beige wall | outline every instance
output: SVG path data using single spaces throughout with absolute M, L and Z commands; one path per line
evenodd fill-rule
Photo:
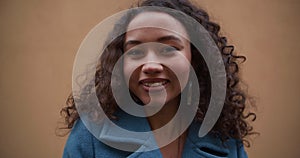
M 107 2 L 96 0 L 89 1 L 69 0 L 47 0 L 43 1 L 35 0 L 20 1 L 14 0 L 0 0 L 0 7 L 0 121 L 1 125 L 0 136 L 0 157 L 37 157 L 52 158 L 61 156 L 66 138 L 56 137 L 54 133 L 59 116 L 59 111 L 71 89 L 71 77 L 73 60 L 80 43 L 91 28 L 104 18 L 131 5 L 130 0 L 111 0 Z M 243 68 L 244 79 L 250 86 L 249 91 L 258 98 L 258 119 L 254 126 L 262 134 L 253 141 L 253 147 L 248 149 L 249 157 L 264 158 L 300 157 L 300 138 L 299 134 L 300 126 L 298 113 L 300 112 L 300 78 L 299 69 L 300 49 L 299 30 L 300 26 L 299 17 L 300 1 L 294 0 L 234 0 L 224 1 L 198 0 L 198 3 L 204 6 L 222 26 L 222 30 L 236 46 L 236 50 L 247 56 L 248 60 Z

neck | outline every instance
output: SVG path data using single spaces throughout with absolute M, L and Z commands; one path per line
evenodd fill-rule
M 179 96 L 171 101 L 165 104 L 160 111 L 152 116 L 148 117 L 148 120 L 152 130 L 155 130 L 160 128 L 166 125 L 175 115 L 178 109 L 178 108 L 180 101 Z M 164 158 L 170 158 L 168 157 L 175 158 L 173 157 L 180 158 L 183 150 L 187 132 L 185 131 L 184 133 L 179 136 L 172 142 L 160 148 L 160 150 Z M 158 145 L 163 144 L 164 144 L 165 140 L 165 138 L 173 134 L 169 134 L 171 133 L 177 133 L 176 129 L 178 129 L 178 125 L 174 124 L 171 124 L 170 128 L 168 128 L 164 129 L 164 133 L 165 134 L 161 135 L 154 134 L 156 141 Z
M 170 101 L 164 105 L 160 111 L 153 115 L 149 117 L 148 116 L 148 120 L 152 130 L 154 130 L 158 129 L 162 127 L 170 121 L 175 115 L 177 111 L 179 104 L 180 100 L 179 97 L 178 97 Z

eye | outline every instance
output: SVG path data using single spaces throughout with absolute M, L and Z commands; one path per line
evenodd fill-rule
M 175 53 L 175 52 L 179 50 L 179 49 L 173 46 L 165 46 L 161 49 L 160 54 L 165 55 L 171 55 Z
M 143 56 L 144 56 L 144 51 L 139 49 L 130 49 L 130 50 L 126 52 L 126 56 L 129 56 L 133 58 L 139 58 Z

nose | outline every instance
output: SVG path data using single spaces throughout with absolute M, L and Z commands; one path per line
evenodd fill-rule
M 160 63 L 154 62 L 149 62 L 145 63 L 142 67 L 142 72 L 146 74 L 154 74 L 161 73 L 163 71 L 163 67 Z

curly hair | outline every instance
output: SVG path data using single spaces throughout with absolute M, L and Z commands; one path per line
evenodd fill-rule
M 240 63 L 242 63 L 246 60 L 246 56 L 236 55 L 234 54 L 234 46 L 227 44 L 227 38 L 220 34 L 220 26 L 216 23 L 211 21 L 207 12 L 187 0 L 142 0 L 136 4 L 139 7 L 149 6 L 164 7 L 180 11 L 190 16 L 197 21 L 207 30 L 219 49 L 224 63 L 227 81 L 226 94 L 224 105 L 220 116 L 213 128 L 211 132 L 219 136 L 223 142 L 230 138 L 242 140 L 246 147 L 250 147 L 250 143 L 247 136 L 255 133 L 249 122 L 256 120 L 256 114 L 246 109 L 250 106 L 254 106 L 254 102 L 251 101 L 252 99 L 243 88 L 239 73 Z M 100 63 L 97 67 L 95 77 L 96 92 L 99 101 L 106 115 L 111 119 L 116 119 L 114 112 L 119 108 L 113 96 L 110 84 L 113 69 L 118 59 L 123 55 L 124 33 L 108 44 L 100 58 Z M 191 44 L 192 59 L 191 63 L 197 75 L 201 94 L 198 104 L 198 109 L 196 114 L 195 121 L 203 121 L 205 115 L 209 104 L 211 92 L 211 81 L 208 68 L 203 58 L 195 47 L 195 46 Z M 67 100 L 66 105 L 60 112 L 64 119 L 65 127 L 67 129 L 71 129 L 79 116 L 75 106 L 74 97 L 71 93 Z M 129 23 L 138 13 L 128 15 L 121 20 L 114 26 L 114 30 L 120 30 L 125 32 Z M 173 15 L 173 17 L 185 25 L 184 19 L 178 19 L 178 17 Z M 196 35 L 189 35 L 194 37 Z

